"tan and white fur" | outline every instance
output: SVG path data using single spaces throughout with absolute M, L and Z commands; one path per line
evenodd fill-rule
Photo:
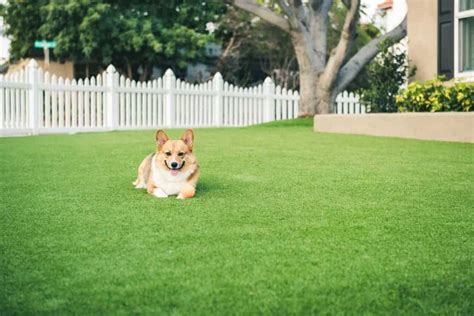
M 199 176 L 199 167 L 197 159 L 193 152 L 194 136 L 193 130 L 189 129 L 185 131 L 180 140 L 170 140 L 164 131 L 160 130 L 156 131 L 156 152 L 145 157 L 138 169 L 138 177 L 132 184 L 138 189 L 147 189 L 147 192 L 159 198 L 163 198 L 176 194 L 178 199 L 190 198 L 194 196 L 197 183 Z

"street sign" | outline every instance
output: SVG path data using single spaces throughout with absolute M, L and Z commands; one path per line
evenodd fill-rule
M 48 41 L 44 40 L 40 41 L 38 40 L 34 42 L 34 47 L 37 48 L 55 48 L 56 46 L 56 41 Z

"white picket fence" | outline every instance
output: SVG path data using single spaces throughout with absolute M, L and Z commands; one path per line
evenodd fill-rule
M 177 79 L 171 70 L 167 70 L 162 78 L 146 82 L 136 82 L 119 75 L 111 64 L 103 74 L 90 78 L 75 80 L 64 79 L 43 71 L 32 59 L 25 70 L 6 76 L 0 76 L 0 135 L 59 133 L 136 129 L 188 127 L 210 127 L 245 126 L 272 121 L 296 118 L 298 114 L 299 96 L 297 91 L 283 89 L 268 78 L 259 86 L 248 88 L 237 87 L 224 81 L 219 72 L 210 81 L 200 84 L 191 84 Z M 365 107 L 361 106 L 356 96 L 343 92 L 336 100 L 335 114 L 344 114 L 365 113 Z
M 359 96 L 351 92 L 344 91 L 337 96 L 333 111 L 336 114 L 342 115 L 355 114 L 363 114 L 369 112 L 366 106 L 360 103 Z
M 62 133 L 130 129 L 147 129 L 151 128 L 244 126 L 277 120 L 289 119 L 297 117 L 299 96 L 297 91 L 287 90 L 275 85 L 269 77 L 259 86 L 248 88 L 237 87 L 224 81 L 218 72 L 212 80 L 201 84 L 191 84 L 176 78 L 172 71 L 168 70 L 162 78 L 146 82 L 136 82 L 119 75 L 111 64 L 102 75 L 81 80 L 71 80 L 53 76 L 39 68 L 33 59 L 24 70 L 8 76 L 0 76 L 0 135 L 25 134 Z

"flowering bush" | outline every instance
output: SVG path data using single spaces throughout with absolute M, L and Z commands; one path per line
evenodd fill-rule
M 416 82 L 409 84 L 407 88 L 401 91 L 395 98 L 399 112 L 428 112 L 451 111 L 474 111 L 474 83 L 457 83 L 451 86 L 447 86 L 443 85 L 442 77 L 422 83 Z

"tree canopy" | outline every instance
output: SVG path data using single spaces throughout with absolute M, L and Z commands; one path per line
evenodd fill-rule
M 182 0 L 156 1 L 144 0 L 139 2 L 120 0 L 80 0 L 58 1 L 32 0 L 10 0 L 0 11 L 8 26 L 7 33 L 12 38 L 11 59 L 15 60 L 25 57 L 42 55 L 41 51 L 33 47 L 34 41 L 40 39 L 56 40 L 57 45 L 53 52 L 55 57 L 61 60 L 66 59 L 87 64 L 93 62 L 105 66 L 112 63 L 128 75 L 137 77 L 140 69 L 142 77 L 147 77 L 154 64 L 165 64 L 174 68 L 184 68 L 187 63 L 195 61 L 202 57 L 204 45 L 214 37 L 206 30 L 206 22 L 217 21 L 226 8 L 224 4 L 217 2 Z

